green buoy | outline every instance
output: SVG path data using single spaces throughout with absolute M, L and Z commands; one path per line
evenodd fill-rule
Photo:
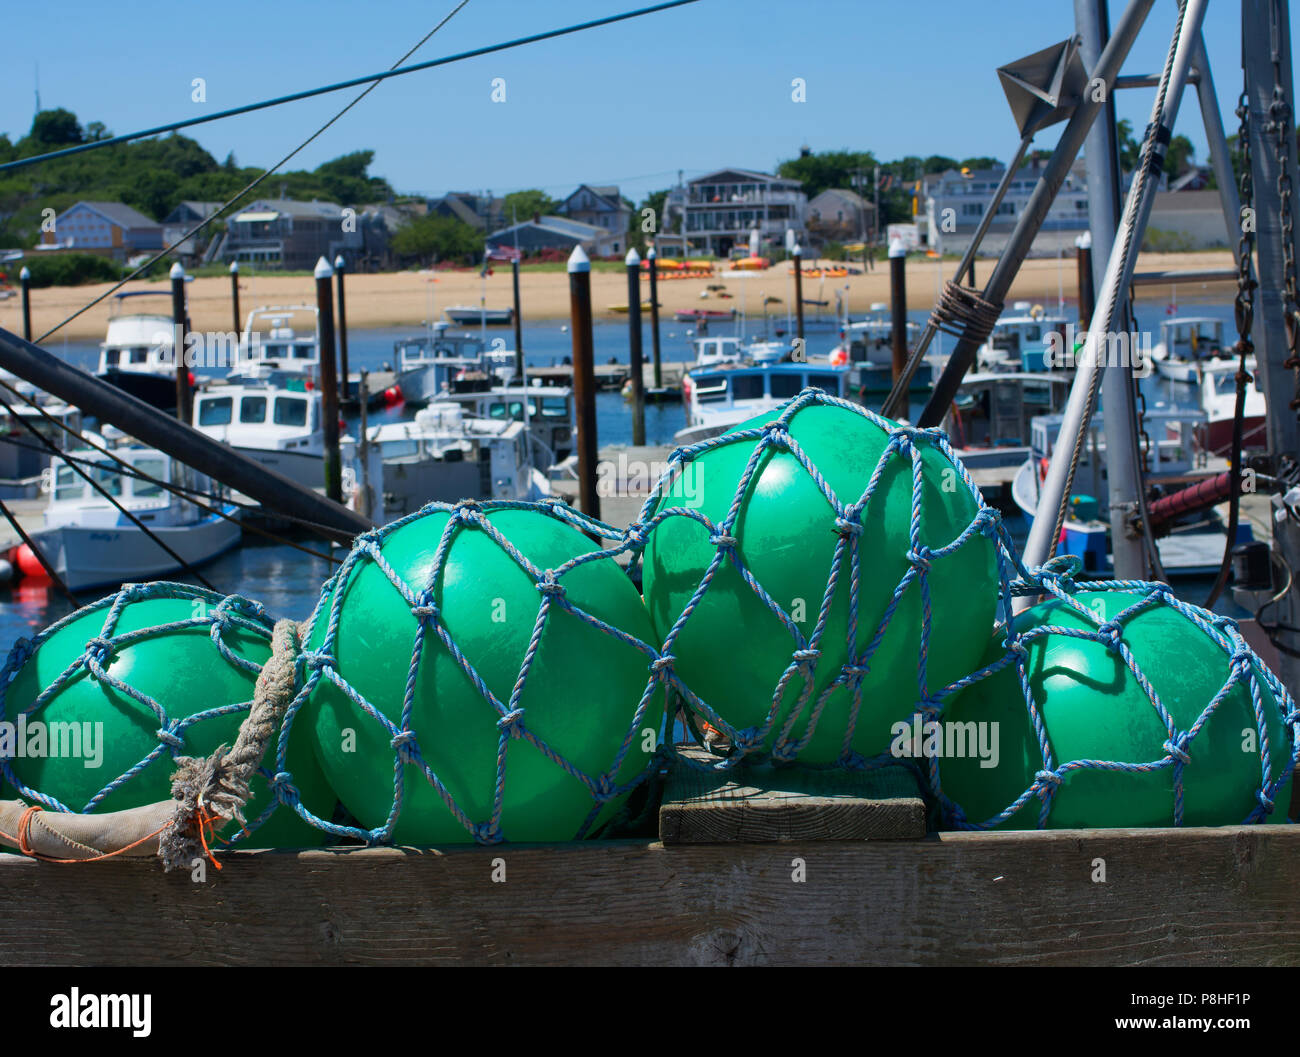
M 769 447 L 760 457 L 730 531 L 739 561 L 810 641 L 818 621 L 840 535 L 835 511 L 813 478 L 790 451 Z M 768 716 L 776 689 L 797 648 L 796 638 L 726 559 L 671 648 L 677 676 L 723 720 L 738 730 L 759 729 Z M 952 553 L 932 558 L 928 575 L 931 623 L 926 686 L 932 694 L 973 669 L 992 627 L 997 596 L 996 552 L 992 541 L 978 532 Z M 860 658 L 873 638 L 909 565 L 914 469 L 910 454 L 892 454 L 861 516 L 859 594 L 854 651 Z M 868 758 L 889 752 L 891 723 L 910 716 L 920 695 L 918 671 L 923 609 L 919 580 L 910 583 L 869 662 L 850 748 Z M 843 506 L 859 502 L 890 439 L 887 428 L 848 408 L 814 402 L 795 411 L 788 429 Z M 691 517 L 672 515 L 651 531 L 644 558 L 644 595 L 661 642 L 685 610 L 718 550 L 707 527 Z M 922 470 L 920 543 L 933 550 L 949 545 L 974 521 L 980 507 L 957 470 L 928 435 L 916 435 Z M 758 440 L 723 443 L 698 455 L 654 511 L 684 506 L 722 525 Z M 851 566 L 846 546 L 816 665 L 813 691 L 785 739 L 787 745 L 804 736 L 819 696 L 840 676 L 848 660 Z M 797 759 L 823 764 L 839 760 L 851 713 L 852 692 L 843 684 L 831 691 L 815 729 Z M 804 681 L 797 673 L 785 687 L 775 720 L 761 747 L 771 749 L 798 701 Z M 775 411 L 736 426 L 734 434 L 776 420 Z
M 157 703 L 172 721 L 252 701 L 257 672 L 245 670 L 223 657 L 211 638 L 211 621 L 222 596 L 179 585 L 166 594 L 127 601 L 109 632 L 103 630 L 112 599 L 89 605 L 41 643 L 4 690 L 4 718 L 15 725 L 16 754 L 9 763 L 21 784 L 80 812 L 111 782 L 154 754 L 149 763 L 93 806 L 96 813 L 126 809 L 172 799 L 173 753 L 159 737 L 160 720 L 153 710 L 124 691 L 94 678 L 84 663 L 45 702 L 21 721 L 20 713 L 82 657 L 92 640 L 104 638 L 110 646 L 100 663 L 108 675 Z M 329 819 L 335 801 L 305 737 L 292 739 L 286 759 L 304 805 Z M 322 834 L 282 804 L 263 824 L 238 843 L 244 847 L 302 847 L 322 844 Z M 179 756 L 204 756 L 235 742 L 246 709 L 203 718 L 180 732 Z M 270 628 L 262 621 L 232 610 L 220 635 L 230 653 L 260 667 L 270 657 Z M 263 776 L 256 775 L 244 814 L 251 823 L 273 799 Z M 269 771 L 275 770 L 274 740 L 262 765 Z M 219 832 L 227 840 L 240 832 L 233 821 Z M 149 631 L 197 617 L 201 620 L 188 626 Z M 32 756 L 38 730 L 46 747 Z M 4 797 L 22 795 L 6 783 Z
M 483 517 L 540 571 L 552 570 L 598 546 L 556 517 L 536 509 L 493 509 L 461 508 L 467 517 L 453 527 L 443 567 L 433 580 L 430 601 L 443 628 L 498 701 L 507 709 L 543 603 L 537 579 L 517 563 L 476 519 Z M 594 782 L 609 771 L 627 738 L 651 675 L 647 654 L 552 603 L 519 703 L 523 727 Z M 436 632 L 435 617 L 428 612 L 409 721 L 423 758 L 483 840 L 491 840 L 503 719 Z M 321 649 L 335 592 L 343 591 L 334 655 L 341 678 L 399 728 L 418 625 L 411 606 L 371 557 L 361 557 L 318 608 L 307 648 Z M 395 750 L 392 734 L 326 678 L 321 678 L 305 705 L 300 719 L 312 729 L 319 760 L 344 804 L 368 830 L 383 827 L 394 805 Z M 517 733 L 506 741 L 499 836 L 512 841 L 570 840 L 578 835 L 596 803 L 591 788 Z M 633 584 L 612 560 L 595 560 L 562 572 L 558 581 L 569 604 L 653 647 L 651 624 Z M 476 837 L 450 809 L 420 768 L 410 761 L 399 768 L 403 800 L 392 838 L 401 843 L 438 844 L 470 842 Z M 429 583 L 451 513 L 434 509 L 385 535 L 382 558 L 417 596 Z M 656 689 L 614 781 L 622 786 L 646 770 L 663 721 L 662 691 Z M 588 833 L 613 816 L 618 799 L 608 801 Z
M 1146 765 L 1167 758 L 1170 734 L 1149 698 L 1117 651 L 1100 642 L 1053 632 L 1025 642 L 1027 671 L 1034 704 L 1041 714 L 1056 768 L 1077 759 Z M 997 766 L 984 766 L 974 754 L 940 758 L 938 771 L 944 795 L 961 807 L 968 823 L 985 823 L 1009 807 L 1034 781 L 1044 762 L 1014 664 L 955 694 L 941 717 L 947 724 L 997 724 Z M 1240 824 L 1260 804 L 1256 797 L 1263 778 L 1260 738 L 1249 683 L 1238 682 L 1184 749 L 1190 760 L 1182 767 L 1183 826 Z M 1120 636 L 1181 734 L 1189 731 L 1229 678 L 1230 654 L 1183 614 L 1163 601 L 1123 619 Z M 1168 766 L 1141 772 L 1088 768 L 1064 774 L 1045 824 L 1050 828 L 1171 826 L 1175 823 L 1174 769 Z M 1148 595 L 1140 590 L 1080 592 L 1073 597 L 1096 617 L 1091 620 L 1058 598 L 1038 605 L 1015 618 L 1018 634 L 1043 625 L 1093 631 Z M 1293 746 L 1273 695 L 1257 666 L 1273 780 L 1287 772 Z M 998 828 L 1036 828 L 1043 803 L 1036 795 Z M 998 631 L 979 667 L 1005 656 L 1005 631 Z M 1286 822 L 1287 804 L 1278 802 L 1268 822 Z

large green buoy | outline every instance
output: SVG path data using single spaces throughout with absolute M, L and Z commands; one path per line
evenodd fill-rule
M 1261 805 L 1256 795 L 1263 783 L 1262 744 L 1249 681 L 1239 681 L 1185 745 L 1181 742 L 1229 679 L 1233 654 L 1157 593 L 1155 604 L 1120 619 L 1125 610 L 1151 595 L 1148 590 L 1081 591 L 1073 596 L 1087 615 L 1058 597 L 1016 616 L 1015 627 L 1021 637 L 1035 628 L 1054 627 L 1092 633 L 1113 620 L 1120 638 L 1174 723 L 1174 737 L 1114 643 L 1053 632 L 1024 639 L 1025 662 L 1033 703 L 1041 715 L 1055 770 L 1075 760 L 1148 765 L 1175 758 L 1171 747 L 1187 755 L 1181 769 L 1184 826 L 1239 824 Z M 963 731 L 966 745 L 974 728 L 951 724 L 986 724 L 985 734 L 997 736 L 996 766 L 985 766 L 975 754 L 938 758 L 938 774 L 944 796 L 960 807 L 968 824 L 986 823 L 1011 806 L 1045 772 L 1043 755 L 1014 663 L 956 693 L 941 715 L 946 728 Z M 1045 824 L 1050 828 L 1174 826 L 1175 822 L 1174 768 L 1167 765 L 1139 771 L 1089 767 L 1062 774 Z M 1272 782 L 1290 772 L 1294 743 L 1264 672 L 1256 660 L 1250 665 L 1261 695 Z M 1037 828 L 1043 801 L 1035 794 L 999 828 Z M 980 667 L 1007 656 L 1005 631 L 998 631 L 989 644 Z M 1286 822 L 1287 804 L 1280 801 L 1268 821 Z
M 181 584 L 127 586 L 120 595 L 97 602 L 66 619 L 17 668 L 3 692 L 3 719 L 14 725 L 15 754 L 8 762 L 18 783 L 71 811 L 109 812 L 170 800 L 175 756 L 208 756 L 221 745 L 232 746 L 253 698 L 258 669 L 270 657 L 270 623 L 247 603 Z M 335 801 L 305 736 L 292 739 L 285 759 L 304 805 L 329 819 Z M 245 847 L 301 847 L 321 844 L 323 835 L 283 804 L 260 826 L 238 842 Z M 244 818 L 253 823 L 273 800 L 264 776 L 255 775 Z M 170 731 L 154 710 L 135 695 L 154 701 L 171 722 L 213 711 L 180 731 Z M 140 770 L 96 801 L 107 785 L 143 763 Z M 213 622 L 219 624 L 221 643 L 236 660 L 225 658 L 212 639 Z M 275 771 L 274 739 L 262 764 L 267 771 Z M 108 679 L 96 679 L 87 660 L 88 650 Z M 219 833 L 226 840 L 239 834 L 238 823 L 230 822 Z M 31 797 L 6 782 L 4 796 Z M 20 720 L 20 716 L 45 691 L 49 697 Z M 37 731 L 47 747 L 38 750 Z
M 396 768 L 401 782 L 400 812 L 391 838 L 402 843 L 439 844 L 494 840 L 529 841 L 570 840 L 582 833 L 597 800 L 592 788 L 520 735 L 525 729 L 594 783 L 610 772 L 624 743 L 630 746 L 612 783 L 622 787 L 646 771 L 663 719 L 662 691 L 656 688 L 640 723 L 632 724 L 652 675 L 648 654 L 563 608 L 554 594 L 518 704 L 517 724 L 503 718 L 437 632 L 442 629 L 504 709 L 508 707 L 537 626 L 546 573 L 599 546 L 546 510 L 465 506 L 430 510 L 382 535 L 381 559 L 421 604 L 414 607 L 371 556 L 357 553 L 318 606 L 307 648 L 315 652 L 325 646 L 332 605 L 341 594 L 333 653 L 339 677 L 401 730 L 408 677 L 416 663 L 408 726 L 423 758 L 470 824 L 457 817 L 415 762 Z M 321 764 L 344 804 L 369 831 L 383 828 L 395 803 L 395 736 L 323 675 L 304 706 L 300 720 L 311 728 Z M 651 624 L 633 584 L 611 559 L 598 559 L 561 572 L 555 581 L 570 605 L 652 647 Z M 522 567 L 487 530 L 490 524 L 537 569 L 537 576 Z M 507 734 L 498 828 L 492 827 L 503 730 Z M 615 814 L 620 800 L 609 799 L 585 832 L 591 832 Z M 438 550 L 453 517 L 444 560 L 437 569 Z M 416 608 L 426 630 L 418 656 Z
M 948 555 L 925 555 L 953 543 L 981 512 L 979 503 L 931 433 L 912 433 L 910 442 L 920 456 L 920 552 L 909 556 L 913 505 L 913 462 L 910 448 L 890 455 L 860 516 L 858 610 L 853 652 L 863 657 L 913 560 L 928 570 L 930 626 L 926 681 L 930 695 L 972 670 L 993 625 L 998 589 L 995 545 L 979 531 Z M 799 646 L 791 631 L 726 558 L 670 649 L 678 676 L 716 715 L 749 738 L 752 750 L 773 749 L 799 700 L 805 680 L 797 673 L 787 684 L 767 736 L 759 738 L 779 683 Z M 842 533 L 852 534 L 813 477 L 789 449 L 770 446 L 761 454 L 729 530 L 739 562 L 811 642 Z M 904 592 L 861 679 L 861 703 L 849 748 L 869 759 L 889 751 L 891 723 L 913 713 L 921 693 L 918 675 L 924 608 L 919 577 Z M 893 424 L 840 405 L 803 401 L 788 420 L 788 429 L 843 508 L 859 503 L 890 441 Z M 644 594 L 658 635 L 664 640 L 696 592 L 721 542 L 694 516 L 668 515 L 651 530 L 644 558 Z M 653 511 L 685 508 L 722 528 L 758 440 L 724 439 L 696 457 Z M 784 739 L 783 755 L 793 755 L 822 693 L 844 675 L 849 656 L 851 547 L 846 545 L 815 668 L 812 692 Z M 846 681 L 830 692 L 813 732 L 796 756 L 806 763 L 840 761 L 854 697 Z M 730 435 L 777 421 L 777 412 L 742 423 Z

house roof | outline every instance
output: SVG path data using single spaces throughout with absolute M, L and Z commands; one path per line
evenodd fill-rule
M 831 188 L 823 191 L 810 201 L 810 207 L 815 207 L 824 199 L 837 199 L 855 208 L 862 209 L 871 208 L 871 204 L 854 191 L 846 189 Z
M 775 182 L 791 184 L 797 186 L 802 184 L 801 180 L 784 178 L 773 174 L 733 167 L 712 172 L 688 181 L 692 185 L 705 183 L 716 182 L 720 177 L 729 176 L 739 177 L 741 179 L 756 182 Z
M 600 186 L 581 184 L 568 196 L 564 200 L 563 205 L 567 208 L 569 202 L 585 189 L 602 201 L 612 209 L 616 210 L 624 208 L 617 185 Z
M 151 228 L 160 226 L 159 222 L 148 217 L 126 204 L 118 202 L 90 201 L 79 201 L 65 211 L 64 215 L 79 207 L 86 207 L 98 213 L 113 224 L 125 230 L 140 228 Z
M 610 236 L 611 232 L 607 229 L 559 216 L 545 215 L 539 221 L 529 220 L 500 229 L 487 236 L 489 241 L 498 241 L 506 238 L 517 230 L 532 229 L 544 231 L 580 241 L 586 241 Z
M 336 203 L 316 201 L 309 202 L 287 199 L 259 199 L 245 206 L 233 219 L 237 221 L 249 214 L 260 214 L 271 212 L 282 215 L 318 218 L 336 218 L 342 215 L 342 207 Z

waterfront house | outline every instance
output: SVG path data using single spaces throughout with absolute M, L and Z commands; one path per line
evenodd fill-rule
M 626 231 L 615 231 L 559 216 L 545 215 L 502 228 L 489 234 L 486 241 L 490 247 L 503 246 L 509 248 L 517 246 L 525 255 L 545 250 L 571 251 L 574 246 L 579 245 L 592 257 L 618 256 L 627 252 L 627 240 Z
M 632 209 L 621 197 L 617 186 L 595 186 L 582 184 L 558 206 L 558 213 L 570 219 L 609 231 L 622 237 L 628 231 Z
M 122 202 L 80 201 L 55 218 L 53 231 L 43 231 L 39 250 L 90 253 L 108 257 L 117 261 L 124 261 L 140 253 L 160 250 L 164 246 L 162 225 Z
M 829 189 L 822 192 L 809 202 L 807 225 L 810 235 L 816 240 L 841 242 L 867 239 L 875 229 L 874 206 L 854 191 L 846 189 Z
M 949 254 L 963 254 L 989 206 L 1006 168 L 1001 166 L 993 169 L 969 170 L 950 169 L 925 179 L 923 212 L 917 218 L 921 247 Z M 1032 245 L 1030 256 L 1050 256 L 1074 252 L 1074 240 L 1089 227 L 1085 169 L 1083 160 L 1077 160 L 1060 189 Z M 1042 171 L 1042 161 L 1027 161 L 1014 177 L 981 244 L 981 256 L 1000 255 L 1026 207 Z
M 788 230 L 799 243 L 807 242 L 807 197 L 801 189 L 801 181 L 739 168 L 729 168 L 710 173 L 687 182 L 683 193 L 675 196 L 684 214 L 686 235 L 694 249 L 720 256 L 730 256 L 733 247 L 747 246 L 751 230 L 758 229 L 762 254 L 784 247 Z
M 450 217 L 461 221 L 484 233 L 500 228 L 507 220 L 504 214 L 504 199 L 486 194 L 477 194 L 469 192 L 449 192 L 439 198 L 428 200 L 428 214 Z
M 306 202 L 282 198 L 257 200 L 229 218 L 226 238 L 221 249 L 222 260 L 252 262 L 266 268 L 290 270 L 310 270 L 321 256 L 331 261 L 341 252 L 347 257 L 356 255 L 364 246 L 361 220 L 356 209 L 346 209 L 335 203 L 318 201 Z

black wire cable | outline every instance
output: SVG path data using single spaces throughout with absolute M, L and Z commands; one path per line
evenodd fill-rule
M 362 100 L 380 81 L 375 80 L 302 142 L 272 166 L 251 181 L 218 208 L 171 244 L 165 247 L 103 293 L 44 333 L 36 339 L 37 344 L 44 341 L 68 323 L 103 301 L 129 282 L 146 272 L 180 245 L 214 222 L 322 134 Z M 468 0 L 462 1 L 394 64 L 395 69 L 426 42 L 467 4 Z M 109 141 L 95 141 L 102 145 Z
M 0 512 L 41 565 L 51 581 L 75 608 L 80 608 L 81 604 L 41 549 L 24 529 L 5 503 L 0 499 Z
M 172 558 L 187 573 L 193 576 L 204 586 L 213 591 L 218 591 L 209 581 L 137 517 L 123 506 L 110 492 L 79 466 L 69 462 L 68 465 L 115 508 L 145 534 L 152 541 Z M 44 442 L 54 448 L 53 444 L 36 430 L 35 426 L 16 414 L 9 403 L 0 396 L 0 407 L 23 426 Z
M 205 512 L 239 524 L 239 527 L 306 554 L 340 565 L 343 559 L 308 547 L 256 525 L 247 523 L 204 501 L 228 504 L 243 511 L 259 511 L 264 509 L 254 503 L 242 503 L 219 493 L 172 484 L 135 467 L 113 451 L 102 446 L 48 414 L 38 403 L 30 405 L 88 448 L 108 456 L 117 466 L 116 472 L 125 477 L 155 485 Z M 0 442 L 27 450 L 44 452 L 66 463 L 76 463 L 90 467 L 103 467 L 104 464 L 94 459 L 86 459 L 62 449 L 19 416 L 15 417 L 41 441 L 40 446 L 28 445 L 15 437 L 0 437 Z M 304 524 L 319 528 L 328 528 L 303 519 L 289 519 L 302 520 Z M 0 386 L 8 387 L 0 380 Z M 277 514 L 276 517 L 290 517 Z
M 34 410 L 49 422 L 63 431 L 80 444 L 96 451 L 114 461 L 122 470 L 159 486 L 183 498 L 198 496 L 218 502 L 228 502 L 247 511 L 260 511 L 264 509 L 261 505 L 240 503 L 221 494 L 198 489 L 186 489 L 143 473 L 108 449 L 100 445 L 49 412 L 32 398 L 0 378 L 0 389 L 7 390 Z M 331 539 L 351 540 L 350 534 L 340 532 L 332 526 L 276 511 L 275 517 L 298 524 L 325 535 Z M 65 459 L 65 453 L 40 433 L 35 432 L 43 447 L 35 450 L 47 450 Z M 271 539 L 293 546 L 298 546 L 292 540 L 248 525 L 253 531 L 265 534 Z M 15 439 L 0 437 L 0 442 L 17 443 Z M 317 556 L 323 556 L 320 552 L 308 551 Z M 32 448 L 28 444 L 18 446 Z
M 1 173 L 40 162 L 174 131 L 189 127 L 371 83 L 371 87 L 387 79 L 505 50 L 639 17 L 696 2 L 696 0 L 670 0 L 652 6 L 600 18 L 554 30 L 546 31 L 404 67 L 399 65 L 412 53 L 407 54 L 388 70 L 221 111 L 126 134 L 106 138 L 0 164 Z M 452 14 L 465 5 L 463 1 Z

